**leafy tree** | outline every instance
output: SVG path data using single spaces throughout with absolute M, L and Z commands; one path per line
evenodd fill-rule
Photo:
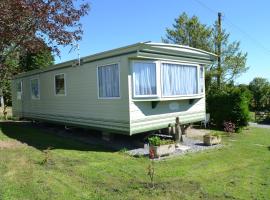
M 253 107 L 255 111 L 263 111 L 269 109 L 270 101 L 270 84 L 267 79 L 257 77 L 252 80 L 249 85 L 249 88 L 253 95 Z
M 25 52 L 20 55 L 19 62 L 20 67 L 22 71 L 28 71 L 36 69 L 40 69 L 45 68 L 49 66 L 54 64 L 54 58 L 51 51 L 49 49 L 38 53 L 33 53 Z
M 217 29 L 219 28 L 217 22 L 211 27 L 201 23 L 197 17 L 193 15 L 190 19 L 185 12 L 176 19 L 174 24 L 172 28 L 167 28 L 166 31 L 167 32 L 166 37 L 161 40 L 164 42 L 190 46 L 218 54 L 217 50 L 217 46 L 220 41 L 221 45 L 221 68 L 219 68 L 217 62 L 210 66 L 207 66 L 206 81 L 206 88 L 208 92 L 210 86 L 215 86 L 219 87 L 223 84 L 229 83 L 233 82 L 236 78 L 248 69 L 246 66 L 247 53 L 243 53 L 240 49 L 240 42 L 237 41 L 233 42 L 229 42 L 229 35 L 224 29 L 220 31 Z
M 66 45 L 71 44 L 73 40 L 77 40 L 81 39 L 82 30 L 79 22 L 81 17 L 87 14 L 89 7 L 88 3 L 82 4 L 77 9 L 72 0 L 10 0 L 8 1 L 0 0 L 0 8 L 1 12 L 0 19 L 0 64 L 3 65 L 5 60 L 12 53 L 18 49 L 23 49 L 32 53 L 50 47 L 54 52 L 59 53 L 58 45 Z
M 8 1 L 0 0 L 0 8 L 1 12 L 0 19 L 0 88 L 3 92 L 5 101 L 9 104 L 10 94 L 10 80 L 14 74 L 27 70 L 43 67 L 52 62 L 51 51 L 59 55 L 58 45 L 69 45 L 75 40 L 80 40 L 83 32 L 79 22 L 82 16 L 87 15 L 89 8 L 89 4 L 84 3 L 76 7 L 73 0 L 10 0 Z
M 211 49 L 212 43 L 211 38 L 212 32 L 212 28 L 200 23 L 199 18 L 196 16 L 189 18 L 187 14 L 185 12 L 176 19 L 172 29 L 167 28 L 166 31 L 167 32 L 166 36 L 167 37 L 162 39 L 164 43 L 169 43 L 185 45 L 201 49 L 208 51 L 212 51 L 212 47 Z

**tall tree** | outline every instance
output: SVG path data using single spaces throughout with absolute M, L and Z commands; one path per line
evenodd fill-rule
M 173 28 L 167 28 L 166 31 L 167 33 L 165 38 L 162 38 L 163 42 L 168 43 L 178 44 L 190 46 L 196 48 L 202 49 L 208 51 L 212 51 L 212 42 L 211 40 L 212 28 L 201 23 L 200 22 L 198 17 L 193 15 L 190 19 L 187 14 L 185 12 L 177 18 L 175 19 L 175 23 L 173 24 Z
M 48 65 L 48 62 L 52 62 L 51 51 L 59 55 L 58 45 L 69 45 L 75 40 L 80 40 L 83 33 L 80 22 L 81 17 L 87 14 L 89 9 L 89 4 L 85 3 L 75 7 L 75 0 L 0 0 L 0 8 L 1 12 L 0 19 L 0 88 L 4 95 L 4 99 L 8 101 L 10 94 L 10 80 L 13 75 L 21 71 Z M 18 64 L 21 64 L 24 68 L 20 68 Z
M 8 0 L 10 1 L 0 0 L 0 8 L 1 12 L 0 19 L 0 65 L 3 65 L 5 60 L 8 56 L 19 48 L 23 49 L 32 53 L 48 47 L 50 47 L 54 52 L 59 53 L 58 45 L 66 45 L 71 44 L 73 40 L 77 40 L 81 39 L 82 32 L 81 25 L 79 22 L 81 17 L 87 14 L 89 7 L 88 3 L 81 4 L 77 9 L 72 0 Z M 46 46 L 43 46 L 45 42 Z
M 248 69 L 246 66 L 247 54 L 242 52 L 240 48 L 240 42 L 237 41 L 233 42 L 229 42 L 229 34 L 223 29 L 218 29 L 220 28 L 217 22 L 211 27 L 201 23 L 197 16 L 188 17 L 186 13 L 182 13 L 177 19 L 176 18 L 172 28 L 166 28 L 166 37 L 162 39 L 164 42 L 177 44 L 186 45 L 204 50 L 218 54 L 218 44 L 221 44 L 221 67 L 219 68 L 217 62 L 207 68 L 206 79 L 206 85 L 207 89 L 210 85 L 215 85 L 219 84 L 219 86 L 224 83 L 230 83 L 236 79 L 240 75 Z M 220 81 L 216 80 L 220 79 Z

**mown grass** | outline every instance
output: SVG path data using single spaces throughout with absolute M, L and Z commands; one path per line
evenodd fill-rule
M 149 179 L 147 175 L 147 168 L 150 161 L 146 158 L 133 158 L 122 152 L 114 152 L 98 146 L 92 146 L 70 139 L 57 136 L 34 128 L 12 123 L 0 123 L 0 141 L 5 142 L 16 140 L 29 145 L 0 149 L 0 200 L 16 199 L 20 200 L 37 199 L 71 200 L 82 199 L 208 199 L 269 199 L 270 195 L 270 130 L 250 128 L 235 136 L 224 139 L 225 148 L 210 150 L 206 152 L 191 154 L 163 161 L 155 162 L 155 189 L 148 188 Z M 49 156 L 49 163 L 42 165 L 44 155 L 43 150 L 52 147 Z

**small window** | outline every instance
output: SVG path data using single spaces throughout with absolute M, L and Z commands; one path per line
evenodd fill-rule
M 40 99 L 40 88 L 39 79 L 35 78 L 37 79 L 32 79 L 30 85 L 31 83 L 31 98 L 34 99 Z
M 204 67 L 202 66 L 200 66 L 200 92 L 203 93 L 204 91 Z
M 134 95 L 135 97 L 152 96 L 156 96 L 157 94 L 156 67 L 156 63 L 152 62 L 134 62 L 133 65 L 133 85 Z
M 119 69 L 119 65 L 117 64 L 109 64 L 111 65 L 102 66 L 98 66 L 98 90 L 99 98 L 119 98 L 120 96 L 120 84 Z
M 66 95 L 65 82 L 65 74 L 59 74 L 55 75 L 55 95 L 61 95 L 59 96 L 64 95 L 62 96 Z
M 17 82 L 17 99 L 20 100 L 21 100 L 22 96 L 22 81 L 18 81 L 20 82 Z

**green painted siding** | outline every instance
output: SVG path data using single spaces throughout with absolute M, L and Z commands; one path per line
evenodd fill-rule
M 15 98 L 16 94 L 15 83 L 17 80 L 13 81 L 13 109 L 14 115 L 34 119 L 41 119 L 60 122 L 63 123 L 71 123 L 80 124 L 92 127 L 111 129 L 117 131 L 124 131 L 129 134 L 129 126 L 128 95 L 127 72 L 128 74 L 128 60 L 126 56 L 122 56 L 84 64 L 78 67 L 71 67 L 44 72 L 37 75 L 29 76 L 23 78 L 23 96 L 22 100 L 18 100 Z M 120 99 L 98 99 L 97 76 L 97 66 L 109 64 L 111 63 L 120 63 L 120 80 L 121 84 L 120 89 Z M 61 73 L 65 73 L 66 83 L 66 96 L 56 96 L 54 89 L 54 75 Z M 40 100 L 35 100 L 31 99 L 30 88 L 30 80 L 33 78 L 40 78 Z M 21 102 L 23 102 L 23 107 L 21 106 Z
M 12 90 L 13 114 L 18 117 L 41 120 L 70 125 L 80 126 L 130 135 L 143 132 L 167 127 L 169 123 L 174 123 L 176 117 L 180 117 L 180 122 L 184 124 L 204 120 L 205 114 L 205 98 L 204 94 L 200 95 L 191 105 L 188 97 L 171 99 L 159 99 L 161 100 L 153 110 L 150 99 L 134 101 L 132 91 L 132 79 L 131 62 L 135 59 L 145 59 L 167 61 L 175 61 L 199 64 L 209 64 L 215 59 L 215 55 L 207 52 L 187 47 L 167 44 L 143 43 L 139 43 L 129 46 L 108 51 L 83 58 L 83 65 L 76 67 L 72 67 L 74 60 L 52 66 L 46 69 L 30 71 L 16 76 L 12 82 Z M 97 74 L 97 66 L 102 65 L 111 64 L 114 63 L 120 63 L 120 92 L 121 98 L 117 99 L 98 99 Z M 66 80 L 66 96 L 56 96 L 54 89 L 54 75 L 64 72 Z M 35 100 L 31 99 L 30 88 L 30 80 L 34 78 L 39 78 L 40 82 L 40 100 Z M 23 80 L 23 87 L 22 100 L 17 100 L 16 82 Z

